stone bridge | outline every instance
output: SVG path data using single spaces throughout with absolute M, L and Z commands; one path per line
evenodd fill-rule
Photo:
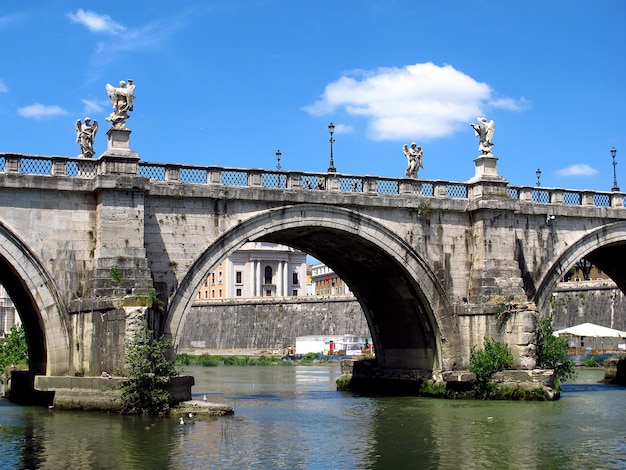
M 466 183 L 338 174 L 196 166 L 144 162 L 131 152 L 117 152 L 91 159 L 0 153 L 0 280 L 14 300 L 26 329 L 33 373 L 53 375 L 112 372 L 123 365 L 124 344 L 147 311 L 153 328 L 179 342 L 188 310 L 208 271 L 247 241 L 275 242 L 295 247 L 326 263 L 347 282 L 362 308 L 370 328 L 380 369 L 431 372 L 467 368 L 472 347 L 481 346 L 485 335 L 509 343 L 520 369 L 533 369 L 535 318 L 550 314 L 552 289 L 574 263 L 584 257 L 610 275 L 623 292 L 626 282 L 623 262 L 626 244 L 626 214 L 623 193 L 512 186 L 497 172 L 497 159 L 488 155 L 475 158 L 475 173 Z

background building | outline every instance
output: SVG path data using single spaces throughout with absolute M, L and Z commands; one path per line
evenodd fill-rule
M 314 295 L 323 296 L 334 296 L 353 295 L 346 283 L 329 267 L 322 263 L 311 265 L 311 279 L 313 286 Z
M 278 297 L 303 296 L 307 295 L 307 275 L 306 254 L 287 246 L 261 242 L 250 242 L 224 260 L 213 272 L 209 273 L 205 282 L 196 296 L 196 300 L 208 300 L 232 298 Z
M 13 326 L 21 323 L 19 316 L 10 297 L 8 295 L 4 287 L 0 283 L 0 338 L 4 336 Z

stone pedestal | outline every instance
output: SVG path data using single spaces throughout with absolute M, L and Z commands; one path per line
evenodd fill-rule
M 469 181 L 470 183 L 481 180 L 488 179 L 504 179 L 498 175 L 497 167 L 497 163 L 498 159 L 493 156 L 490 152 L 489 154 L 482 155 L 474 160 L 475 164 L 475 176 Z
M 130 135 L 132 131 L 125 129 L 118 129 L 112 128 L 107 131 L 108 141 L 108 148 L 99 159 L 102 161 L 102 174 L 122 174 L 137 175 L 139 158 L 138 154 L 134 152 L 130 149 Z
M 131 157 L 138 158 L 138 155 L 130 149 L 130 135 L 132 131 L 128 129 L 120 129 L 112 128 L 107 131 L 108 141 L 108 148 L 102 156 L 110 156 Z

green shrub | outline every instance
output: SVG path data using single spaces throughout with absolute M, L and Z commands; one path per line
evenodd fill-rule
M 584 367 L 599 367 L 600 365 L 600 364 L 595 358 L 592 358 L 585 360 L 583 364 Z
M 494 374 L 512 366 L 514 359 L 509 347 L 507 344 L 485 337 L 484 340 L 484 349 L 481 350 L 474 347 L 471 352 L 470 361 L 470 371 L 474 373 L 476 377 L 474 384 L 474 391 L 478 397 L 486 398 L 493 391 L 494 385 L 492 379 Z
M 306 354 L 305 354 L 300 361 L 301 364 L 309 364 L 313 362 L 317 358 L 318 354 L 318 353 L 311 352 Z
M 350 382 L 351 378 L 346 376 L 342 376 L 337 379 L 336 380 L 336 387 L 337 391 L 348 391 L 349 389 Z
M 573 360 L 567 355 L 568 349 L 567 340 L 557 337 L 553 335 L 552 314 L 548 317 L 537 320 L 537 329 L 536 327 L 537 366 L 541 368 L 552 369 L 555 371 L 555 387 L 557 391 L 560 390 L 560 384 L 566 380 L 575 377 L 576 374 Z
M 177 375 L 173 362 L 168 360 L 166 356 L 167 351 L 172 347 L 171 341 L 161 339 L 155 339 L 145 320 L 141 324 L 132 341 L 127 346 L 125 360 L 129 367 L 128 379 L 122 386 L 122 412 L 129 414 L 154 414 L 167 413 L 172 403 L 172 399 L 169 393 L 163 389 L 166 382 Z
M 0 379 L 2 378 L 3 372 L 7 366 L 28 366 L 28 348 L 26 340 L 25 331 L 22 325 L 17 326 L 13 326 L 10 331 L 6 334 L 4 338 L 0 339 Z

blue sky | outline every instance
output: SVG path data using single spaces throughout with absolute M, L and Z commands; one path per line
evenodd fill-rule
M 131 147 L 143 161 L 275 169 L 277 148 L 282 152 L 282 169 L 325 172 L 329 164 L 329 122 L 335 123 L 334 160 L 339 173 L 403 177 L 406 164 L 401 145 L 415 141 L 425 151 L 420 179 L 466 181 L 473 177 L 478 141 L 470 126 L 480 115 L 495 121 L 494 147 L 499 173 L 514 185 L 536 185 L 536 169 L 541 168 L 541 186 L 610 191 L 614 180 L 610 148 L 617 148 L 617 181 L 626 191 L 626 2 L 619 0 L 476 1 L 354 0 L 265 0 L 93 2 L 43 0 L 27 2 L 2 2 L 0 9 L 0 152 L 76 156 L 81 152 L 75 142 L 74 122 L 87 116 L 101 123 L 95 146 L 96 156 L 105 152 L 110 104 L 104 85 L 132 78 L 136 86 L 134 108 L 127 125 L 132 131 Z

